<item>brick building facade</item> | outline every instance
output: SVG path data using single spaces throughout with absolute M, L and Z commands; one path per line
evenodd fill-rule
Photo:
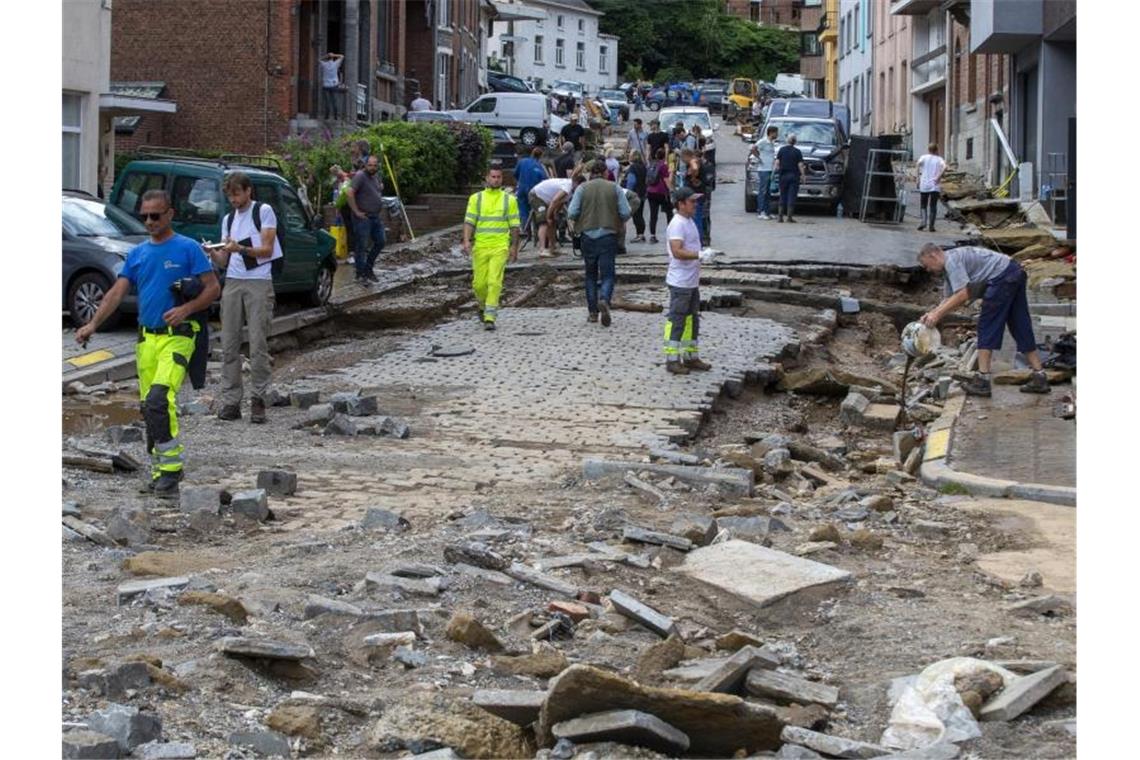
M 798 0 L 725 0 L 725 13 L 765 26 L 777 26 L 798 27 L 800 18 L 799 4 Z

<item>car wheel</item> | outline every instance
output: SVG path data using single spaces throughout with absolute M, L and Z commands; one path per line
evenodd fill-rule
M 315 307 L 319 307 L 327 305 L 331 297 L 335 272 L 335 265 L 330 265 L 326 263 L 319 268 L 316 281 L 313 287 L 307 295 L 307 300 L 310 305 Z
M 77 326 L 81 326 L 91 321 L 98 308 L 111 285 L 105 276 L 96 272 L 87 272 L 75 278 L 68 289 L 68 305 L 69 315 L 73 323 Z M 109 329 L 115 327 L 121 319 L 120 315 L 117 311 L 102 322 L 101 328 Z
M 521 130 L 520 135 L 520 142 L 528 148 L 535 146 L 537 144 L 539 137 L 538 131 L 531 128 Z
M 753 193 L 748 193 L 746 190 L 745 195 L 745 211 L 750 214 L 757 212 L 757 196 Z
M 660 110 L 661 106 L 658 102 L 652 102 L 648 104 L 650 110 L 655 112 Z

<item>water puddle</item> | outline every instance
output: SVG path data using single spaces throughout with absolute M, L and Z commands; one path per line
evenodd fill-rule
M 123 425 L 132 423 L 141 419 L 138 398 L 127 394 L 118 394 L 100 399 L 79 401 L 64 399 L 62 414 L 62 431 L 64 435 L 89 435 L 113 425 Z

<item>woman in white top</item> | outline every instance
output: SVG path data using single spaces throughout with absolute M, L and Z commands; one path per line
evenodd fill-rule
M 921 216 L 918 230 L 928 229 L 934 233 L 940 189 L 940 179 L 947 167 L 946 162 L 938 155 L 939 147 L 936 143 L 930 143 L 928 147 L 928 153 L 921 156 L 916 163 L 916 169 L 918 173 L 918 187 L 921 198 Z

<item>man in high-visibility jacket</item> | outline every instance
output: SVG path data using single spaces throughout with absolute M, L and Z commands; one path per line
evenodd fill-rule
M 501 165 L 493 161 L 486 177 L 487 188 L 470 196 L 466 211 L 463 232 L 463 251 L 472 257 L 473 276 L 472 287 L 479 306 L 479 318 L 486 330 L 494 330 L 506 264 L 517 260 L 519 242 L 520 222 L 517 201 L 514 195 L 503 190 Z

